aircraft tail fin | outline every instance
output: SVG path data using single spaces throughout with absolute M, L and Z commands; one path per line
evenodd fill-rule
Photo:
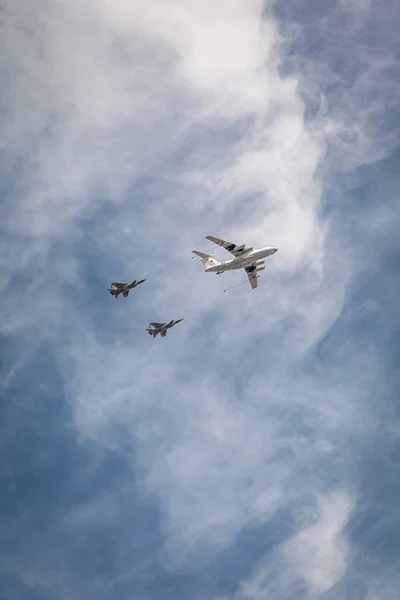
M 213 266 L 218 266 L 216 265 L 221 264 L 213 258 L 215 255 L 206 254 L 196 250 L 193 250 L 192 253 L 193 253 L 201 258 L 201 262 L 204 264 L 205 268 Z

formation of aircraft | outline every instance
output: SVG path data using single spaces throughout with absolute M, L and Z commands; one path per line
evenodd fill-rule
M 140 284 L 147 280 L 145 279 L 138 281 L 135 280 L 130 283 L 124 283 L 112 282 L 110 287 L 108 291 L 116 298 L 121 294 L 126 298 L 129 294 L 129 291 Z
M 258 272 L 265 269 L 265 258 L 276 253 L 279 248 L 273 247 L 265 247 L 258 249 L 251 247 L 247 247 L 245 244 L 239 245 L 211 236 L 206 236 L 206 238 L 215 244 L 222 247 L 232 254 L 235 258 L 222 262 L 220 262 L 214 259 L 214 255 L 207 254 L 196 250 L 191 251 L 196 255 L 200 257 L 204 265 L 206 272 L 213 272 L 217 274 L 221 274 L 227 271 L 245 268 L 252 289 L 257 288 Z
M 165 337 L 167 333 L 167 330 L 183 320 L 183 319 L 184 318 L 176 320 L 172 320 L 168 323 L 166 323 L 150 322 L 149 327 L 146 331 L 155 338 L 156 337 L 158 333 L 162 336 L 160 337 Z
M 239 245 L 211 236 L 206 236 L 206 238 L 215 244 L 225 249 L 232 254 L 234 258 L 222 262 L 216 261 L 213 254 L 209 254 L 195 250 L 191 251 L 196 255 L 200 257 L 206 272 L 212 272 L 217 274 L 221 274 L 227 271 L 235 270 L 243 268 L 246 272 L 252 289 L 257 288 L 259 275 L 257 273 L 265 269 L 265 259 L 277 252 L 278 248 L 269 246 L 258 249 L 252 247 L 248 247 L 244 244 Z M 146 331 L 155 338 L 159 333 L 162 338 L 166 336 L 168 330 L 183 320 L 183 318 L 165 323 L 161 322 L 150 322 Z M 129 295 L 129 291 L 145 281 L 145 279 L 139 281 L 135 280 L 130 283 L 124 283 L 112 282 L 109 292 L 117 298 L 121 293 L 125 298 Z

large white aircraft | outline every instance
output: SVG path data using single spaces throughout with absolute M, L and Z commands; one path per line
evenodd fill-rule
M 205 267 L 205 272 L 213 272 L 220 274 L 226 271 L 244 268 L 248 276 L 252 289 L 257 287 L 258 272 L 265 269 L 264 263 L 266 258 L 276 253 L 279 248 L 273 247 L 266 247 L 259 249 L 253 249 L 253 247 L 246 247 L 246 244 L 239 245 L 211 236 L 206 236 L 206 238 L 215 244 L 221 246 L 231 253 L 235 258 L 222 262 L 215 260 L 214 255 L 206 254 L 195 250 L 191 251 L 196 255 L 200 257 Z

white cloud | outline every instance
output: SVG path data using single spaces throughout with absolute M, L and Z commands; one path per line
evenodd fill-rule
M 284 543 L 272 554 L 267 555 L 260 563 L 247 581 L 243 583 L 236 597 L 248 600 L 263 600 L 270 597 L 279 598 L 287 598 L 304 597 L 304 583 L 307 589 L 305 598 L 318 598 L 341 581 L 346 571 L 349 548 L 343 531 L 348 521 L 352 504 L 350 497 L 342 492 L 333 492 L 325 496 L 318 496 L 316 510 L 312 516 L 307 516 L 308 523 L 301 527 L 292 539 Z
M 346 571 L 346 562 L 349 552 L 348 544 L 343 533 L 344 528 L 348 522 L 351 505 L 349 497 L 343 493 L 337 493 L 325 498 L 319 498 L 318 509 L 319 513 L 315 523 L 303 529 L 289 542 L 285 545 L 284 552 L 286 560 L 294 569 L 299 577 L 305 581 L 312 596 L 318 596 L 330 589 L 342 579 Z
M 111 424 L 123 421 L 132 435 L 132 449 L 145 469 L 143 492 L 158 497 L 165 527 L 164 564 L 172 568 L 185 561 L 198 544 L 221 550 L 247 523 L 268 521 L 278 507 L 320 498 L 321 516 L 285 547 L 282 557 L 292 564 L 296 582 L 300 567 L 311 594 L 322 593 L 342 577 L 348 548 L 342 534 L 352 503 L 342 491 L 326 496 L 322 464 L 334 464 L 339 479 L 347 477 L 353 466 L 335 462 L 335 454 L 363 413 L 359 411 L 366 385 L 377 375 L 373 353 L 354 356 L 343 343 L 343 357 L 330 371 L 302 372 L 307 355 L 340 315 L 355 265 L 341 247 L 340 237 L 321 216 L 324 174 L 332 164 L 346 170 L 383 157 L 394 141 L 383 136 L 374 148 L 375 129 L 367 126 L 372 111 L 359 102 L 382 64 L 371 63 L 350 94 L 340 91 L 337 109 L 326 102 L 313 122 L 306 118 L 304 88 L 318 86 L 319 72 L 312 61 L 301 75 L 283 76 L 280 69 L 282 48 L 275 22 L 268 14 L 261 21 L 262 3 L 226 0 L 211 2 L 99 0 L 91 3 L 43 4 L 31 15 L 22 2 L 9 2 L 3 41 L 11 62 L 5 101 L 9 115 L 1 134 L 10 156 L 23 157 L 27 165 L 13 191 L 15 204 L 8 212 L 6 225 L 9 236 L 25 235 L 12 244 L 8 264 L 33 276 L 9 310 L 3 333 L 31 331 L 36 340 L 51 338 L 80 434 L 93 436 L 106 445 L 118 445 Z M 88 234 L 84 218 L 93 225 L 99 249 L 110 257 L 109 268 L 118 266 L 128 276 L 148 276 L 146 284 L 126 301 L 103 308 L 118 315 L 118 334 L 113 342 L 101 338 L 90 317 L 91 307 L 78 304 L 83 262 L 75 247 Z M 219 279 L 203 273 L 200 264 L 189 259 L 191 249 L 200 246 L 206 233 L 252 244 L 273 243 L 280 247 L 254 294 L 245 286 L 237 293 L 221 294 L 226 284 L 241 281 L 238 274 Z M 149 340 L 138 318 L 168 318 L 187 317 L 165 340 Z M 8 265 L 0 286 L 4 296 L 12 270 Z M 92 268 L 103 278 L 110 272 L 96 261 Z M 104 197 L 114 204 L 109 215 L 102 212 Z M 64 295 L 65 285 L 75 285 L 75 295 Z M 303 565 L 301 547 L 309 548 L 307 563 Z M 30 38 L 24 30 L 27 22 L 33 31 Z

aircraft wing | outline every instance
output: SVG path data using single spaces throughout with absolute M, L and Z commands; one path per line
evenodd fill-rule
M 160 333 L 161 337 L 165 337 L 167 334 L 167 330 L 164 330 L 160 331 Z
M 122 293 L 123 297 L 127 297 L 129 294 L 129 290 L 126 290 L 122 291 Z
M 250 284 L 252 288 L 253 289 L 257 288 L 258 283 L 257 280 L 258 279 L 257 272 L 250 267 L 250 268 L 245 269 L 247 273 L 249 280 Z
M 221 246 L 232 254 L 237 257 L 241 255 L 252 249 L 246 249 L 245 244 L 239 245 L 211 236 L 206 236 L 206 238 L 215 244 Z
M 110 284 L 116 288 L 120 288 L 125 286 L 127 284 L 123 283 L 113 282 Z
M 158 328 L 164 325 L 164 323 L 150 322 L 150 325 L 153 327 Z

